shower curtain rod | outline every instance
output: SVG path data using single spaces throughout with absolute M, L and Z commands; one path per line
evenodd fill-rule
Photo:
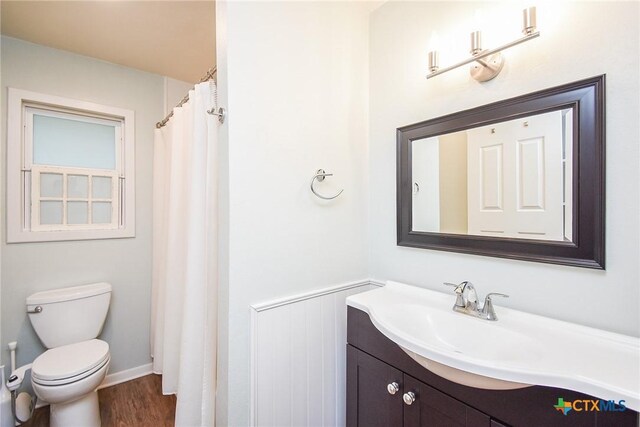
M 214 79 L 214 77 L 217 72 L 217 66 L 209 69 L 205 75 L 200 79 L 200 83 L 208 81 Z M 160 128 L 166 125 L 166 124 L 173 115 L 173 110 L 161 121 L 156 123 L 156 128 Z M 180 107 L 184 104 L 190 99 L 188 93 L 176 106 L 175 108 Z

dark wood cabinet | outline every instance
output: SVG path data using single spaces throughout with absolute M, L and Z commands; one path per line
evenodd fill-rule
M 351 427 L 385 427 L 394 426 L 417 427 L 491 427 L 490 417 L 383 362 L 349 345 L 347 349 L 348 359 L 348 416 L 347 425 Z M 411 396 L 405 403 L 405 395 Z
M 401 387 L 403 380 L 403 373 L 399 370 L 348 345 L 348 369 L 353 371 L 347 386 L 348 394 L 357 398 L 349 400 L 355 407 L 349 412 L 348 426 L 373 427 L 401 426 L 403 422 L 403 405 Z M 388 390 L 388 385 L 394 385 L 398 384 L 398 390 L 392 395 Z
M 638 413 L 628 409 L 621 412 L 573 411 L 566 415 L 553 407 L 561 397 L 565 402 L 598 398 L 569 390 L 538 386 L 514 390 L 484 390 L 457 384 L 436 375 L 414 361 L 398 346 L 377 330 L 365 312 L 348 307 L 347 350 L 347 427 L 384 426 L 391 427 L 454 427 L 458 426 L 481 427 L 609 427 L 638 427 Z M 395 382 L 399 390 L 392 394 L 386 387 Z M 411 404 L 404 403 L 403 396 L 407 393 L 413 393 L 413 399 L 407 399 Z
M 490 417 L 475 409 L 405 374 L 404 379 L 404 390 L 415 394 L 415 401 L 410 405 L 406 405 L 404 409 L 404 427 L 490 427 Z

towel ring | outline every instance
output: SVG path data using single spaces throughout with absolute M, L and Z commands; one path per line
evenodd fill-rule
M 327 173 L 322 169 L 318 169 L 312 179 L 310 184 L 310 188 L 313 194 L 320 198 L 325 200 L 329 200 L 334 199 L 341 195 L 344 190 L 342 188 L 335 196 L 327 197 L 320 194 L 314 189 L 314 183 L 317 179 L 320 182 L 324 181 L 325 177 L 329 176 L 333 176 L 333 174 Z

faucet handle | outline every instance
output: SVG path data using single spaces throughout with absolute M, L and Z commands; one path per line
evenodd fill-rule
M 458 307 L 463 308 L 465 307 L 465 303 L 463 295 L 464 290 L 464 286 L 463 285 L 467 282 L 463 282 L 463 284 L 457 284 L 446 282 L 442 284 L 455 288 L 454 291 L 456 295 L 456 299 L 455 306 Z
M 449 286 L 455 288 L 454 291 L 454 292 L 458 294 L 462 293 L 462 287 L 458 284 L 456 284 L 448 282 L 443 282 L 444 285 Z
M 506 298 L 510 296 L 505 294 L 499 293 L 490 293 L 486 295 L 485 300 L 481 313 L 486 316 L 486 319 L 494 321 L 497 320 L 497 316 L 493 307 L 491 296 L 498 296 Z
M 509 295 L 501 293 L 493 292 L 495 293 L 490 293 L 486 295 L 485 300 L 486 301 L 491 301 L 491 297 L 494 296 L 498 296 L 506 298 L 509 298 Z

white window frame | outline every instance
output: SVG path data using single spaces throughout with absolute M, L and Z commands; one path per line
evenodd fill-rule
M 7 243 L 14 243 L 120 238 L 135 237 L 135 169 L 134 112 L 130 110 L 8 87 L 7 146 Z M 47 110 L 47 115 L 64 117 L 72 114 L 75 120 L 85 117 L 87 121 L 96 123 L 103 120 L 120 122 L 120 144 L 116 144 L 116 170 L 110 170 L 49 166 L 32 164 L 32 122 L 33 109 Z M 73 174 L 75 170 L 79 175 L 117 176 L 111 196 L 117 197 L 117 203 L 112 203 L 112 223 L 59 226 L 39 225 L 39 202 L 34 192 L 40 188 L 35 181 L 36 172 L 50 171 L 57 173 Z

